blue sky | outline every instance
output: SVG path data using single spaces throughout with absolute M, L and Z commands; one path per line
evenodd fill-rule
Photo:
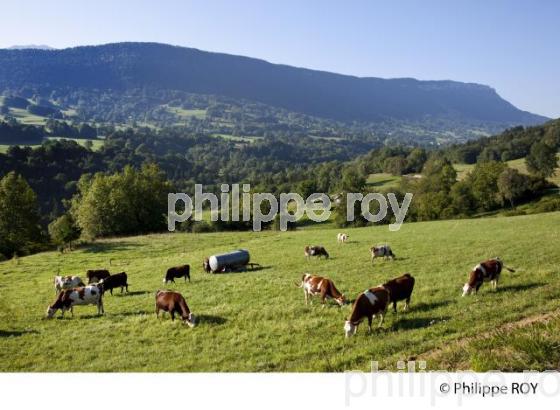
M 499 94 L 521 109 L 552 117 L 560 117 L 560 2 L 552 0 L 503 0 L 331 1 L 299 0 L 266 1 L 243 0 L 232 1 L 124 0 L 117 1 L 45 0 L 22 0 L 3 3 L 0 12 L 0 47 L 24 44 L 47 44 L 57 48 L 122 41 L 153 41 L 261 58 L 273 62 L 361 76 L 393 77 L 412 77 L 422 79 L 446 79 L 487 84 L 495 88 Z

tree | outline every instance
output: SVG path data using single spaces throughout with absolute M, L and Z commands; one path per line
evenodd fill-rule
M 529 155 L 526 158 L 527 169 L 533 174 L 544 178 L 548 178 L 554 174 L 556 167 L 558 167 L 558 161 L 556 155 L 556 150 L 543 142 L 535 142 L 531 147 Z
M 20 252 L 27 252 L 35 245 L 42 242 L 42 238 L 39 226 L 39 217 L 37 200 L 37 196 L 22 176 L 18 175 L 14 172 L 10 172 L 4 178 L 0 180 L 0 253 L 8 257 Z
M 383 168 L 384 172 L 391 173 L 389 174 L 398 176 L 402 175 L 407 165 L 405 158 L 398 156 L 394 156 L 392 157 L 386 158 L 383 164 Z
M 500 199 L 498 192 L 497 179 L 506 167 L 505 163 L 493 161 L 478 162 L 473 170 L 468 175 L 466 180 L 470 185 L 472 194 L 475 199 L 479 209 L 485 211 L 493 209 L 499 205 Z
M 526 178 L 522 175 L 516 170 L 508 167 L 502 171 L 497 180 L 497 184 L 498 190 L 503 199 L 509 201 L 512 208 L 513 208 L 515 200 L 522 196 L 527 189 L 526 182 Z
M 71 250 L 72 248 L 72 242 L 76 240 L 80 237 L 80 229 L 76 226 L 75 222 L 70 214 L 64 214 L 57 219 L 50 223 L 48 227 L 48 231 L 52 241 L 56 244 L 62 246 L 68 245 Z
M 421 172 L 423 166 L 427 159 L 427 155 L 425 149 L 421 148 L 414 148 L 409 154 L 406 159 L 407 167 L 407 171 L 410 172 L 417 173 Z
M 452 186 L 455 184 L 457 178 L 457 174 L 451 162 L 446 158 L 431 157 L 424 165 L 422 172 L 423 176 L 420 181 L 419 188 L 420 193 L 423 192 L 437 192 L 442 191 L 446 193 L 450 191 Z
M 71 200 L 71 213 L 85 237 L 91 239 L 104 236 L 137 234 L 161 231 L 166 228 L 167 195 L 171 190 L 171 185 L 159 168 L 155 165 L 144 165 L 139 172 L 130 166 L 126 166 L 122 172 L 111 175 L 100 173 L 95 174 L 92 178 L 86 175 L 81 178 L 78 184 L 78 194 Z

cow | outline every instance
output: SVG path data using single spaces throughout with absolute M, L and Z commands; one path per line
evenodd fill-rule
M 473 268 L 469 275 L 468 281 L 463 287 L 463 291 L 462 296 L 467 296 L 474 291 L 476 294 L 484 282 L 490 281 L 494 290 L 497 289 L 497 285 L 501 274 L 502 268 L 506 269 L 510 272 L 515 272 L 515 270 L 505 266 L 501 260 L 497 256 L 496 258 L 490 259 L 480 263 Z
M 103 299 L 103 290 L 101 285 L 97 284 L 89 285 L 75 288 L 62 290 L 58 295 L 54 303 L 47 308 L 47 318 L 52 318 L 55 314 L 57 310 L 61 309 L 61 317 L 64 316 L 65 311 L 69 310 L 73 317 L 73 307 L 76 305 L 97 305 L 98 313 L 100 315 L 104 314 Z
M 345 296 L 339 292 L 331 279 L 306 273 L 302 277 L 301 283 L 295 285 L 301 288 L 303 288 L 306 306 L 308 303 L 308 298 L 311 303 L 312 296 L 320 295 L 323 308 L 325 304 L 326 299 L 334 299 L 341 307 L 345 302 Z
M 393 309 L 396 314 L 397 311 L 397 301 L 405 300 L 404 311 L 407 311 L 409 308 L 411 296 L 415 283 L 415 279 L 408 273 L 406 273 L 401 276 L 393 279 L 383 284 L 382 286 L 389 291 L 391 301 L 393 305 Z
M 54 283 L 55 293 L 58 293 L 64 289 L 69 289 L 86 285 L 83 282 L 80 277 L 76 276 L 54 276 Z
M 104 269 L 100 269 L 98 270 L 87 270 L 86 274 L 88 279 L 88 284 L 95 283 L 99 282 L 100 280 L 105 279 L 110 276 L 110 274 L 108 270 Z
M 337 236 L 337 243 L 344 243 L 348 241 L 349 235 L 348 235 L 344 233 L 338 233 Z
M 371 260 L 372 264 L 373 262 L 376 257 L 382 257 L 385 259 L 391 258 L 393 261 L 396 257 L 396 256 L 392 251 L 390 246 L 388 245 L 380 245 L 370 248 L 371 256 Z
M 323 256 L 327 259 L 329 258 L 329 254 L 323 246 L 305 246 L 304 250 L 305 258 L 309 258 L 313 256 L 317 256 L 319 259 L 322 255 Z
M 175 313 L 179 314 L 184 323 L 191 327 L 196 326 L 196 318 L 190 311 L 188 306 L 184 298 L 180 293 L 171 291 L 158 290 L 155 297 L 155 309 L 156 317 L 159 318 L 159 311 L 162 310 L 170 313 L 172 321 L 174 321 Z
M 189 280 L 190 283 L 190 265 L 186 264 L 181 266 L 173 267 L 169 268 L 166 273 L 164 280 L 163 278 L 163 282 L 165 285 L 169 281 L 175 283 L 174 279 L 177 278 L 184 277 L 185 281 Z
M 206 273 L 211 273 L 212 270 L 211 269 L 209 259 L 208 257 L 205 257 L 203 261 L 203 268 Z
M 378 327 L 382 326 L 387 308 L 390 302 L 390 293 L 384 286 L 380 286 L 366 290 L 360 294 L 354 303 L 353 306 L 351 315 L 345 323 L 344 328 L 346 337 L 353 336 L 356 332 L 358 325 L 362 322 L 364 318 L 368 318 L 368 332 L 371 333 L 372 320 L 375 315 L 379 314 L 381 318 Z
M 99 284 L 103 286 L 103 292 L 109 290 L 112 296 L 113 295 L 112 291 L 114 288 L 121 287 L 121 294 L 125 288 L 127 293 L 128 291 L 127 275 L 124 271 L 120 273 L 116 273 L 104 279 L 100 280 Z

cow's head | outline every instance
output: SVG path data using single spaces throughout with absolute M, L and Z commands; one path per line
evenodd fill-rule
M 466 296 L 472 293 L 475 289 L 477 286 L 477 271 L 475 267 L 475 270 L 471 271 L 469 275 L 469 278 L 467 282 L 463 287 L 463 292 L 462 296 Z
M 46 318 L 50 319 L 53 318 L 57 310 L 57 309 L 51 306 L 47 307 Z
M 345 332 L 345 336 L 348 337 L 355 335 L 357 329 L 357 325 L 353 324 L 352 322 L 347 320 L 345 323 L 344 328 Z
M 188 317 L 184 320 L 184 324 L 188 325 L 190 327 L 194 327 L 196 324 L 196 318 L 193 313 L 189 313 Z
M 342 306 L 346 303 L 346 299 L 344 294 L 342 294 L 337 298 L 335 299 L 337 303 L 341 306 Z
M 472 287 L 468 284 L 470 283 L 465 283 L 465 285 L 463 287 L 463 291 L 462 296 L 469 296 L 467 295 L 471 294 L 474 289 L 474 287 Z

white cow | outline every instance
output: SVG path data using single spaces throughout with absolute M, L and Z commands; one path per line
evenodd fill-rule
M 349 235 L 348 235 L 344 233 L 338 233 L 337 238 L 337 242 L 340 243 L 344 243 L 348 241 Z
M 81 286 L 85 286 L 85 285 L 79 276 L 54 276 L 54 283 L 55 293 L 57 293 L 64 289 L 69 289 Z
M 370 248 L 371 258 L 372 264 L 376 257 L 382 257 L 385 259 L 391 258 L 393 261 L 396 257 L 396 256 L 389 245 L 380 245 Z
M 73 305 L 96 305 L 98 309 L 98 314 L 103 314 L 104 312 L 102 296 L 103 296 L 102 285 L 93 284 L 82 287 L 71 289 L 64 289 L 58 294 L 54 303 L 47 308 L 47 318 L 52 318 L 55 314 L 57 310 L 61 309 L 61 316 L 64 316 L 65 311 L 69 310 L 73 317 Z

